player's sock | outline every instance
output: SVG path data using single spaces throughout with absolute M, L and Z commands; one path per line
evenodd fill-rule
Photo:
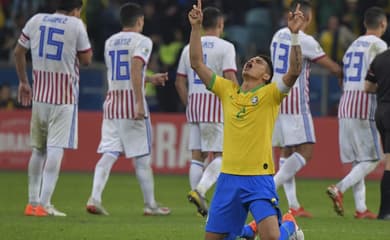
M 366 199 L 366 188 L 364 179 L 362 179 L 359 181 L 354 185 L 353 186 L 353 194 L 355 203 L 355 207 L 358 212 L 364 212 L 367 210 Z
M 95 200 L 100 203 L 102 202 L 102 194 L 109 177 L 111 169 L 113 165 L 116 161 L 118 158 L 119 154 L 115 153 L 104 153 L 96 165 L 94 175 L 92 193 L 91 197 Z
M 202 177 L 203 172 L 204 164 L 203 162 L 196 160 L 191 160 L 191 163 L 189 169 L 189 178 L 190 186 L 192 190 L 195 189 L 199 182 Z
M 279 240 L 289 240 L 290 236 L 292 236 L 296 230 L 296 227 L 294 222 L 290 221 L 284 221 L 280 227 L 280 235 Z
M 199 183 L 196 188 L 197 191 L 204 197 L 206 193 L 216 181 L 220 173 L 222 161 L 222 157 L 217 157 L 209 163 L 205 170 Z
M 291 177 L 293 178 L 287 180 L 283 185 L 284 191 L 288 202 L 288 206 L 291 208 L 297 209 L 300 208 L 300 205 L 297 198 L 296 193 L 296 188 L 295 177 Z M 282 158 L 282 156 L 279 160 L 279 169 L 285 162 L 285 158 Z
M 48 147 L 47 150 L 47 158 L 43 171 L 42 185 L 41 192 L 40 201 L 42 206 L 46 206 L 50 205 L 51 198 L 55 188 L 58 179 L 61 163 L 63 156 L 64 151 L 63 148 L 52 147 Z
M 277 188 L 284 183 L 289 179 L 291 179 L 299 170 L 305 166 L 306 162 L 302 155 L 296 152 L 294 152 L 290 157 L 286 159 L 285 163 L 280 167 L 278 172 L 277 173 L 274 177 L 275 184 Z
M 135 169 L 136 175 L 140 185 L 143 195 L 144 203 L 153 208 L 158 206 L 157 205 L 154 194 L 154 179 L 152 170 L 151 165 L 151 158 L 150 154 L 145 156 L 135 158 Z
M 374 170 L 378 163 L 378 161 L 367 161 L 363 162 L 359 162 L 353 165 L 352 169 L 351 170 L 340 182 L 336 184 L 336 187 L 343 193 L 349 188 L 356 184 L 358 182 L 362 179 L 364 179 L 367 174 Z
M 241 233 L 239 237 L 242 238 L 254 238 L 255 234 L 255 233 L 252 229 L 247 223 L 243 228 Z
M 37 149 L 33 147 L 31 158 L 28 165 L 28 180 L 29 178 L 28 185 L 29 199 L 29 203 L 34 206 L 38 205 L 40 202 L 39 200 L 39 196 L 41 188 L 42 180 L 43 165 L 45 162 L 46 154 L 41 152 Z
M 381 192 L 381 200 L 380 205 L 378 218 L 382 218 L 386 215 L 390 214 L 390 170 L 385 170 L 381 180 L 380 190 Z

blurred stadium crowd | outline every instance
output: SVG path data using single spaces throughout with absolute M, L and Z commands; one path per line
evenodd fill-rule
M 170 80 L 166 86 L 153 89 L 148 89 L 148 93 L 156 106 L 153 110 L 165 112 L 179 112 L 185 110 L 180 102 L 174 85 L 177 63 L 180 56 L 181 49 L 187 44 L 190 31 L 190 27 L 187 18 L 187 12 L 194 2 L 193 0 L 132 0 L 144 6 L 145 15 L 145 24 L 143 33 L 152 38 L 154 44 L 152 57 L 148 67 L 151 72 L 168 72 Z M 204 6 L 216 6 L 223 11 L 226 17 L 224 38 L 234 43 L 237 53 L 237 65 L 241 66 L 242 60 L 259 53 L 269 53 L 269 46 L 273 34 L 276 30 L 285 25 L 285 15 L 291 0 L 204 0 Z M 315 14 L 309 32 L 318 39 L 325 52 L 333 59 L 340 63 L 347 46 L 363 31 L 363 11 L 369 7 L 374 6 L 382 7 L 390 15 L 390 0 L 313 0 Z M 34 14 L 38 12 L 53 12 L 55 1 L 49 0 L 0 0 L 0 62 L 13 63 L 12 50 L 26 21 Z M 111 34 L 120 31 L 119 15 L 119 6 L 128 0 L 84 0 L 83 19 L 87 26 L 89 36 L 93 45 L 95 64 L 104 62 L 103 56 L 104 42 Z M 0 96 L 0 108 L 18 106 L 10 96 L 7 83 L 0 81 L 1 87 L 8 96 Z M 390 45 L 390 35 L 389 30 L 383 38 Z M 10 100 L 14 104 L 5 104 Z

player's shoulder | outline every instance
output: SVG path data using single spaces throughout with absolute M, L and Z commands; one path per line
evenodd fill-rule
M 280 39 L 284 39 L 289 40 L 291 38 L 290 35 L 291 34 L 289 29 L 286 27 L 282 27 L 284 28 L 281 28 L 274 33 L 273 38 L 276 39 L 276 38 Z
M 301 44 L 303 47 L 305 43 L 308 44 L 319 44 L 318 42 L 313 36 L 306 33 L 302 31 L 299 31 L 299 38 L 301 42 Z

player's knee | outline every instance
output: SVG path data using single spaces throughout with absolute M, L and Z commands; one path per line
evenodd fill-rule
M 135 158 L 135 164 L 136 170 L 140 170 L 151 169 L 151 160 L 150 155 L 146 155 L 148 156 L 139 157 Z

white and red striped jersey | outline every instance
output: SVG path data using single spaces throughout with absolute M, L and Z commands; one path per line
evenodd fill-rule
M 285 97 L 281 105 L 280 112 L 282 114 L 305 114 L 310 113 L 309 102 L 309 86 L 310 64 L 325 56 L 325 53 L 319 44 L 312 36 L 308 35 L 301 31 L 299 33 L 299 39 L 302 52 L 303 61 L 302 62 L 302 70 L 297 80 L 291 89 L 287 97 Z M 287 27 L 281 29 L 274 34 L 270 47 L 271 53 L 271 59 L 273 63 L 274 73 L 273 79 L 280 81 L 287 72 L 289 65 L 289 60 L 291 45 L 291 32 Z
M 106 40 L 104 53 L 107 70 L 108 92 L 103 106 L 104 116 L 105 119 L 132 119 L 136 117 L 136 102 L 133 85 L 131 78 L 131 60 L 134 58 L 138 58 L 144 62 L 144 66 L 143 70 L 140 74 L 142 75 L 142 91 L 144 97 L 144 85 L 146 65 L 149 60 L 153 45 L 151 39 L 139 33 L 133 32 L 123 32 L 125 31 L 114 34 Z M 148 109 L 145 97 L 144 99 L 145 113 L 148 113 Z
M 189 56 L 189 46 L 187 45 L 182 51 L 177 71 L 177 74 L 186 77 L 188 81 L 188 104 L 186 110 L 186 115 L 188 122 L 223 122 L 223 116 L 222 107 L 218 97 L 206 89 L 206 87 L 191 67 Z M 236 59 L 236 55 L 234 47 L 230 42 L 214 36 L 203 36 L 201 39 L 202 42 L 203 56 L 204 63 L 214 72 L 218 75 L 223 76 L 223 73 L 229 71 L 237 72 Z
M 373 35 L 364 35 L 354 41 L 347 50 L 343 58 L 343 70 L 344 74 L 343 89 L 343 93 L 340 100 L 338 112 L 338 117 L 341 118 L 367 119 L 374 120 L 374 116 L 376 107 L 376 98 L 375 94 L 366 93 L 364 90 L 364 83 L 367 72 L 371 63 L 375 57 L 377 55 L 387 49 L 387 44 L 379 38 Z
M 27 49 L 31 49 L 33 72 L 33 101 L 54 104 L 77 104 L 79 92 L 79 62 L 77 57 L 77 53 L 90 51 L 91 47 L 85 27 L 82 21 L 78 18 L 57 13 L 52 14 L 36 14 L 25 25 L 19 38 L 18 43 Z

